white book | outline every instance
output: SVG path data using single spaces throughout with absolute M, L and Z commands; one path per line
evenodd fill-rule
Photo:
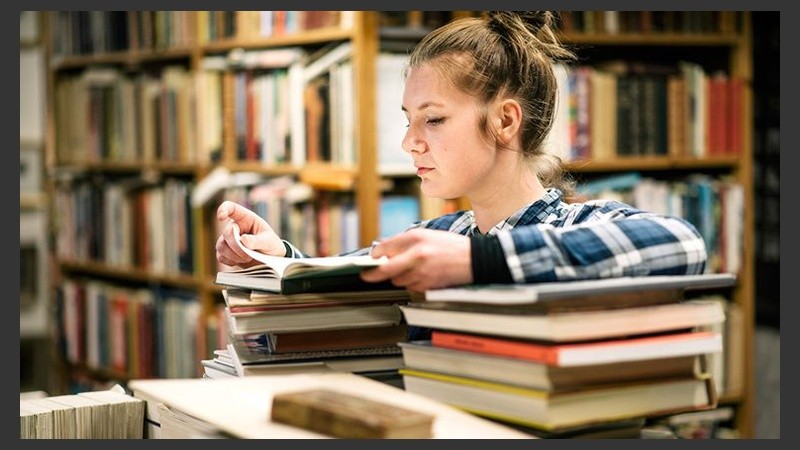
M 131 380 L 128 385 L 136 397 L 145 398 L 152 402 L 163 404 L 173 411 L 178 411 L 208 424 L 221 432 L 233 437 L 255 439 L 330 438 L 323 434 L 269 420 L 273 396 L 278 393 L 320 388 L 327 388 L 434 415 L 433 438 L 533 438 L 533 436 L 481 418 L 422 396 L 413 394 L 381 382 L 350 373 L 314 373 L 312 374 L 272 375 L 215 380 L 191 379 L 159 379 Z
M 217 272 L 216 284 L 285 293 L 315 292 L 314 290 L 334 286 L 326 290 L 354 290 L 359 286 L 368 287 L 373 284 L 360 281 L 358 273 L 367 268 L 376 267 L 388 261 L 387 257 L 373 258 L 368 255 L 299 258 L 281 257 L 266 254 L 247 248 L 242 244 L 238 227 L 234 227 L 235 241 L 245 253 L 262 264 L 243 269 Z M 382 289 L 386 284 L 376 283 L 372 289 Z

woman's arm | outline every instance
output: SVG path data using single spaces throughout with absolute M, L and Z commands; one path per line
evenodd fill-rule
M 696 228 L 689 222 L 680 218 L 662 216 L 638 210 L 622 203 L 609 201 L 593 204 L 584 204 L 567 214 L 566 219 L 547 224 L 520 226 L 496 234 L 513 280 L 518 283 L 631 276 L 676 274 L 699 274 L 704 271 L 707 259 L 705 243 Z

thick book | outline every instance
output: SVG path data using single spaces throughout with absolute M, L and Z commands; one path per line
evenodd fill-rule
M 397 303 L 379 303 L 374 304 L 300 308 L 296 307 L 252 312 L 232 312 L 229 307 L 225 307 L 224 312 L 229 327 L 228 331 L 234 336 L 257 333 L 298 332 L 302 331 L 323 330 L 395 325 L 401 322 L 402 316 Z
M 678 303 L 627 308 L 551 313 L 538 313 L 466 311 L 427 308 L 422 303 L 410 303 L 400 307 L 408 325 L 422 327 L 481 334 L 559 342 L 599 339 L 655 333 L 699 327 L 723 322 L 725 318 L 722 306 L 716 302 L 697 300 L 691 300 Z
M 348 373 L 322 373 L 316 374 L 277 375 L 265 377 L 240 377 L 210 381 L 202 379 L 136 379 L 129 381 L 128 386 L 135 396 L 148 401 L 148 411 L 160 403 L 174 411 L 178 411 L 206 423 L 229 437 L 256 439 L 328 438 L 328 435 L 280 423 L 270 420 L 274 395 L 318 388 L 330 388 L 369 399 L 417 411 L 434 416 L 433 438 L 498 438 L 536 438 L 531 435 L 473 415 L 444 404 L 365 377 Z M 152 418 L 161 420 L 157 413 Z
M 734 274 L 677 275 L 659 275 L 635 277 L 617 277 L 600 279 L 538 283 L 532 284 L 505 284 L 473 285 L 429 290 L 424 293 L 427 302 L 445 302 L 489 304 L 494 305 L 540 307 L 544 310 L 562 305 L 571 306 L 592 305 L 612 308 L 617 303 L 626 306 L 661 302 L 657 292 L 673 293 L 687 290 L 724 288 L 735 285 L 736 279 Z M 654 300 L 647 299 L 653 295 Z
M 289 294 L 317 292 L 375 290 L 396 288 L 390 282 L 372 283 L 363 281 L 360 277 L 360 272 L 367 268 L 376 267 L 386 262 L 387 258 L 373 258 L 369 255 L 297 258 L 281 257 L 264 254 L 246 247 L 242 244 L 238 228 L 234 227 L 234 232 L 237 243 L 244 252 L 261 264 L 242 269 L 217 272 L 215 282 L 220 285 Z
M 414 341 L 399 344 L 402 349 L 405 368 L 465 377 L 546 391 L 562 391 L 597 385 L 688 376 L 694 373 L 698 364 L 698 356 L 684 356 L 665 358 L 657 360 L 639 360 L 602 364 L 560 367 L 523 359 L 435 347 L 428 341 Z
M 442 331 L 437 330 L 432 332 L 431 341 L 434 347 L 446 348 L 534 361 L 553 366 L 564 367 L 614 363 L 628 361 L 647 360 L 722 352 L 723 345 L 721 333 L 708 331 L 683 332 L 662 334 L 651 336 L 605 340 L 581 343 L 557 344 Z
M 462 409 L 484 417 L 544 430 L 553 431 L 591 424 L 633 418 L 656 416 L 714 408 L 718 400 L 708 374 L 700 374 L 690 377 L 608 385 L 562 392 L 551 392 L 437 373 L 408 369 L 401 369 L 406 390 Z
M 274 421 L 346 439 L 379 439 L 386 438 L 411 439 L 432 437 L 434 416 L 417 410 L 375 400 L 358 395 L 330 388 L 315 388 L 304 390 L 280 393 L 275 395 L 272 402 L 271 419 Z

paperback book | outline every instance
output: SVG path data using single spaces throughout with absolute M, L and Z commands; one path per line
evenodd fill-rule
M 234 228 L 237 243 L 244 252 L 260 263 L 248 268 L 217 272 L 215 283 L 221 285 L 288 294 L 315 292 L 350 291 L 390 289 L 399 289 L 389 282 L 377 283 L 369 283 L 362 280 L 359 273 L 367 268 L 376 267 L 386 262 L 387 258 L 373 258 L 368 255 L 298 258 L 280 257 L 264 254 L 248 248 L 242 244 L 238 228 Z

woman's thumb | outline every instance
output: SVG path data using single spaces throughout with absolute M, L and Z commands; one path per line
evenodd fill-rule
M 244 246 L 249 248 L 252 249 L 256 249 L 255 246 L 257 242 L 257 241 L 253 235 L 249 234 L 242 234 L 241 236 L 240 234 L 241 242 Z

